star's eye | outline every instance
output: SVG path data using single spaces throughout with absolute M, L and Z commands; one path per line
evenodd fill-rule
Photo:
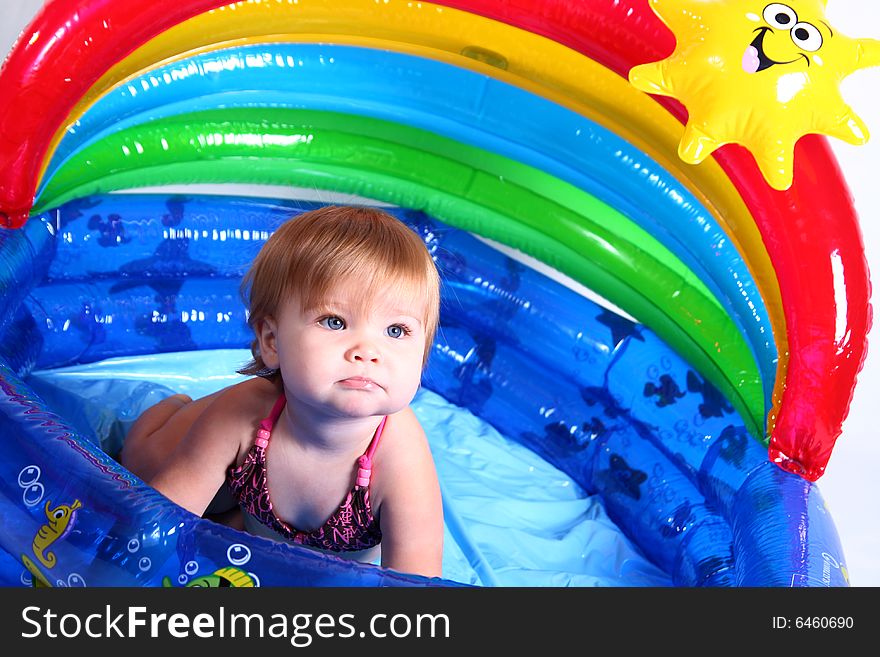
M 398 339 L 410 334 L 411 331 L 404 325 L 397 324 L 389 326 L 386 330 L 386 334 L 390 337 Z
M 334 331 L 341 330 L 345 328 L 345 324 L 344 320 L 337 316 L 328 316 L 319 320 L 319 324 L 324 327 Z
M 788 30 L 792 29 L 797 22 L 797 15 L 793 9 L 785 4 L 777 3 L 771 3 L 764 8 L 763 15 L 764 20 L 772 27 L 777 29 Z
M 822 35 L 814 25 L 804 22 L 796 24 L 791 31 L 791 37 L 794 43 L 800 48 L 809 52 L 814 52 L 821 48 L 823 41 Z

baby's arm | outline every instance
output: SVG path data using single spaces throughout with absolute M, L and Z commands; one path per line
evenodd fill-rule
M 392 419 L 396 424 L 396 441 L 383 447 L 394 449 L 384 454 L 381 471 L 381 491 L 380 526 L 382 531 L 381 566 L 399 571 L 434 577 L 441 577 L 444 527 L 440 489 L 434 463 L 424 431 L 411 411 L 404 411 Z
M 227 469 L 235 462 L 240 447 L 243 428 L 246 424 L 236 412 L 236 399 L 241 392 L 230 387 L 212 401 L 195 421 L 165 462 L 161 470 L 149 481 L 150 485 L 177 504 L 197 515 L 202 515 L 224 481 Z

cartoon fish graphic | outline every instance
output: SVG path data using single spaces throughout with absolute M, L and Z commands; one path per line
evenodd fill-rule
M 52 568 L 56 563 L 55 553 L 46 551 L 48 547 L 68 534 L 75 524 L 76 512 L 82 506 L 80 500 L 75 500 L 71 505 L 61 504 L 54 509 L 50 508 L 52 502 L 48 499 L 45 506 L 45 512 L 48 522 L 39 529 L 33 541 L 32 547 L 34 554 L 41 563 L 48 568 Z
M 193 587 L 198 588 L 222 588 L 226 587 L 241 588 L 248 588 L 255 587 L 255 583 L 252 577 L 246 572 L 238 568 L 229 566 L 221 568 L 213 572 L 212 574 L 199 577 L 192 580 L 186 584 L 187 588 Z M 173 587 L 171 580 L 167 576 L 163 578 L 163 587 Z

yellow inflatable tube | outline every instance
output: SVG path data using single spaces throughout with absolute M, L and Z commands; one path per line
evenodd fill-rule
M 74 107 L 64 127 L 55 134 L 43 165 L 43 172 L 65 130 L 106 92 L 123 81 L 159 64 L 220 47 L 270 41 L 328 42 L 365 46 L 428 57 L 486 74 L 529 91 L 582 114 L 635 145 L 676 176 L 725 228 L 752 272 L 768 312 L 779 355 L 768 434 L 779 403 L 788 362 L 785 323 L 778 283 L 756 224 L 737 191 L 718 164 L 710 158 L 697 165 L 685 165 L 676 154 L 682 128 L 679 122 L 649 97 L 633 88 L 626 80 L 582 54 L 542 36 L 466 12 L 425 2 L 354 0 L 250 0 L 212 10 L 176 25 L 148 42 L 111 68 Z

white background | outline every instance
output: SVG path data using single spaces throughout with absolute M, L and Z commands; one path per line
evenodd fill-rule
M 848 416 L 825 473 L 818 485 L 837 527 L 853 586 L 880 586 L 880 512 L 877 505 L 880 486 L 880 440 L 875 422 L 880 423 L 880 414 L 875 415 L 880 399 L 880 308 L 875 308 L 878 318 L 869 336 L 869 347 L 864 369 L 860 375 Z M 843 96 L 876 136 L 864 146 L 854 147 L 834 139 L 830 140 L 852 192 L 861 223 L 869 266 L 875 277 L 880 275 L 880 122 L 880 67 L 853 73 L 842 85 Z M 826 14 L 832 27 L 848 36 L 880 38 L 880 4 L 873 0 L 830 0 Z M 16 38 L 42 5 L 42 0 L 0 0 L 0 54 L 5 56 Z M 23 112 L 39 111 L 39 108 L 22 108 Z

